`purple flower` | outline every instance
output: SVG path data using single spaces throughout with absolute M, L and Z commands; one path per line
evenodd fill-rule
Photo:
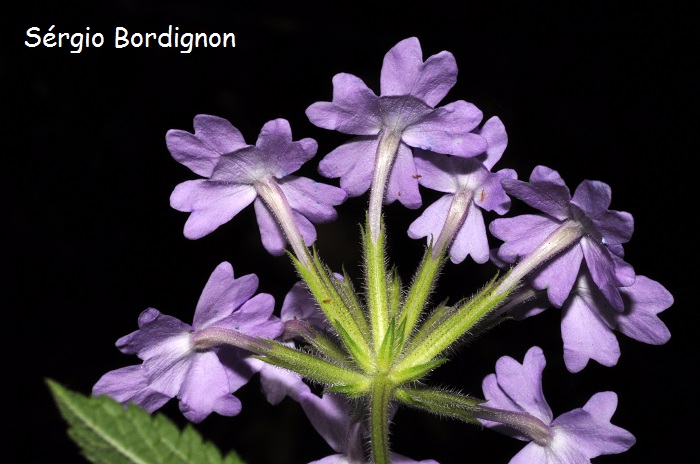
M 299 280 L 287 294 L 283 302 L 280 315 L 283 322 L 294 321 L 302 321 L 321 331 L 331 331 L 331 326 L 325 314 L 322 312 L 313 296 L 304 283 Z M 339 274 L 334 274 L 337 279 L 343 280 L 343 276 Z
M 545 364 L 545 359 L 540 347 L 533 347 L 528 351 L 522 364 L 507 356 L 500 358 L 496 364 L 496 373 L 488 376 L 484 379 L 482 387 L 488 402 L 480 405 L 490 411 L 498 421 L 482 420 L 484 425 L 524 441 L 531 441 L 510 462 L 510 464 L 549 464 L 590 463 L 590 459 L 601 455 L 623 453 L 635 443 L 635 438 L 627 431 L 610 423 L 611 418 L 617 407 L 617 395 L 613 392 L 601 392 L 592 396 L 583 408 L 574 409 L 555 418 L 542 393 L 542 374 Z
M 288 239 L 299 255 L 302 237 L 305 245 L 310 245 L 316 240 L 316 231 L 312 223 L 321 223 L 334 220 L 337 214 L 333 207 L 343 202 L 348 195 L 341 189 L 306 178 L 290 175 L 316 154 L 317 144 L 313 139 L 307 138 L 294 142 L 289 124 L 285 119 L 278 119 L 267 122 L 262 129 L 255 146 L 247 145 L 240 132 L 225 119 L 207 115 L 197 115 L 194 120 L 195 134 L 180 130 L 169 130 L 166 137 L 167 146 L 174 158 L 205 179 L 190 180 L 177 185 L 170 198 L 172 207 L 180 211 L 191 213 L 185 225 L 184 233 L 187 238 L 196 239 L 206 235 L 230 220 L 253 201 L 264 247 L 273 255 L 283 254 Z
M 283 338 L 288 346 L 296 345 L 292 340 L 298 334 L 297 327 L 288 328 L 297 324 L 307 324 L 316 329 L 323 331 L 329 331 L 331 326 L 326 317 L 319 308 L 313 296 L 303 282 L 295 283 L 284 299 L 280 316 L 286 327 Z M 262 389 L 268 401 L 274 405 L 279 404 L 287 395 L 298 402 L 301 394 L 311 390 L 298 373 L 284 369 L 257 359 L 250 359 L 249 363 L 259 372 Z M 336 278 L 342 279 L 341 274 L 335 274 Z
M 281 334 L 284 324 L 272 315 L 274 304 L 273 296 L 266 294 L 253 296 L 258 286 L 257 276 L 251 274 L 235 279 L 231 265 L 225 261 L 214 270 L 203 291 L 196 308 L 192 326 L 152 308 L 145 310 L 139 317 L 139 330 L 119 339 L 116 345 L 124 354 L 135 354 L 144 361 L 140 366 L 131 366 L 106 373 L 93 388 L 93 395 L 106 394 L 122 402 L 132 402 L 151 412 L 162 406 L 168 399 L 178 397 L 180 409 L 190 421 L 199 422 L 213 412 L 229 416 L 239 414 L 242 404 L 232 393 L 245 384 L 254 373 L 245 360 L 248 352 L 229 346 L 217 346 L 212 337 L 219 333 L 241 333 L 247 336 L 273 338 Z
M 363 423 L 351 420 L 352 413 L 351 404 L 347 398 L 341 395 L 333 394 L 325 394 L 320 398 L 310 391 L 306 391 L 300 395 L 299 401 L 307 416 L 316 430 L 337 453 L 312 462 L 311 464 L 361 464 L 365 462 L 364 454 L 365 428 Z M 395 464 L 437 464 L 437 461 L 431 460 L 416 461 L 396 453 L 391 453 L 391 461 Z
M 667 342 L 670 338 L 670 331 L 657 315 L 672 305 L 673 297 L 661 284 L 643 276 L 637 276 L 632 286 L 620 288 L 625 307 L 623 313 L 614 309 L 593 282 L 589 272 L 582 272 L 576 282 L 574 288 L 562 307 L 562 316 L 561 329 L 564 348 L 564 359 L 569 372 L 580 372 L 587 364 L 589 359 L 593 359 L 603 365 L 612 366 L 616 364 L 620 355 L 620 348 L 613 331 L 617 330 L 633 339 L 650 344 L 659 345 Z
M 505 214 L 510 206 L 510 200 L 501 186 L 501 179 L 516 178 L 517 174 L 512 169 L 504 169 L 495 173 L 489 171 L 500 158 L 505 149 L 507 142 L 505 128 L 499 118 L 493 117 L 487 121 L 479 132 L 487 141 L 489 145 L 485 153 L 479 156 L 467 159 L 427 153 L 421 150 L 416 150 L 415 162 L 420 184 L 425 187 L 447 193 L 426 209 L 409 227 L 408 234 L 413 239 L 427 237 L 434 242 L 434 256 L 442 252 L 444 245 L 450 245 L 449 255 L 453 263 L 460 263 L 470 254 L 476 263 L 485 263 L 489 258 L 489 248 L 483 216 L 481 210 L 495 211 L 499 214 Z
M 630 240 L 633 230 L 633 219 L 629 213 L 609 210 L 611 191 L 607 184 L 597 181 L 584 180 L 578 187 L 572 197 L 566 185 L 557 172 L 543 166 L 537 166 L 532 172 L 529 183 L 513 179 L 505 179 L 501 182 L 506 192 L 545 214 L 523 215 L 512 218 L 500 218 L 493 221 L 490 226 L 491 233 L 505 242 L 498 250 L 498 257 L 509 264 L 525 258 L 523 268 L 528 272 L 539 266 L 530 276 L 532 284 L 536 289 L 547 289 L 549 300 L 559 308 L 568 296 L 577 278 L 581 264 L 584 260 L 591 273 L 592 280 L 615 309 L 622 311 L 624 304 L 618 288 L 633 285 L 635 276 L 632 267 L 622 260 L 623 252 L 622 244 Z
M 456 82 L 457 70 L 456 61 L 451 53 L 444 51 L 430 57 L 424 62 L 419 41 L 414 37 L 401 41 L 385 55 L 380 80 L 381 96 L 377 96 L 360 78 L 344 72 L 333 77 L 333 102 L 315 102 L 306 111 L 309 121 L 320 127 L 359 136 L 329 153 L 320 163 L 319 172 L 329 178 L 340 177 L 340 185 L 352 196 L 359 196 L 368 190 L 377 166 L 382 165 L 381 170 L 389 170 L 385 203 L 391 203 L 397 199 L 408 208 L 418 208 L 421 202 L 411 147 L 464 157 L 470 157 L 483 153 L 486 148 L 486 140 L 479 135 L 471 132 L 482 120 L 482 112 L 472 104 L 461 100 L 436 108 Z M 383 176 L 381 188 L 387 179 Z

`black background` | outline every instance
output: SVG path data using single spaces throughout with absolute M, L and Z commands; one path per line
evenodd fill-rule
M 524 322 L 504 324 L 455 353 L 452 362 L 435 372 L 431 381 L 480 396 L 480 382 L 501 355 L 522 359 L 529 346 L 542 346 L 548 359 L 543 388 L 555 415 L 583 405 L 594 392 L 612 390 L 619 394 L 619 405 L 612 422 L 631 431 L 639 442 L 623 455 L 597 458 L 595 462 L 676 463 L 692 450 L 697 416 L 697 305 L 690 302 L 695 245 L 690 173 L 697 149 L 691 138 L 690 70 L 697 64 L 697 48 L 689 48 L 691 16 L 687 12 L 654 6 L 565 2 L 554 9 L 524 2 L 462 2 L 461 10 L 442 2 L 428 2 L 414 8 L 352 2 L 335 6 L 285 5 L 243 6 L 243 2 L 138 2 L 125 1 L 53 6 L 28 1 L 3 13 L 3 94 L 5 118 L 3 159 L 4 219 L 5 312 L 11 319 L 5 324 L 5 424 L 9 425 L 9 462 L 83 462 L 42 381 L 48 377 L 85 394 L 104 372 L 138 361 L 115 350 L 114 341 L 135 329 L 138 313 L 150 306 L 188 322 L 205 281 L 218 263 L 230 260 L 237 274 L 258 273 L 261 291 L 274 294 L 278 307 L 296 278 L 287 258 L 270 256 L 262 249 L 252 207 L 201 240 L 189 241 L 181 233 L 187 216 L 168 207 L 173 186 L 195 175 L 170 157 L 163 139 L 168 128 L 192 130 L 192 118 L 201 112 L 228 118 L 252 144 L 265 121 L 280 117 L 289 119 L 295 138 L 312 137 L 319 141 L 319 156 L 302 168 L 302 174 L 316 178 L 317 160 L 349 137 L 314 127 L 303 113 L 311 103 L 332 99 L 331 77 L 340 71 L 358 75 L 377 93 L 382 57 L 400 39 L 418 36 L 425 58 L 446 49 L 455 55 L 460 71 L 457 84 L 442 103 L 463 99 L 475 103 L 487 118 L 498 114 L 508 129 L 510 144 L 497 168 L 512 167 L 525 180 L 538 163 L 558 170 L 572 190 L 584 179 L 603 180 L 613 188 L 612 209 L 627 211 L 635 216 L 635 233 L 625 255 L 638 273 L 663 283 L 674 295 L 677 303 L 661 316 L 673 334 L 666 346 L 648 346 L 619 335 L 622 352 L 618 365 L 610 369 L 593 362 L 581 373 L 569 374 L 563 365 L 558 311 L 553 309 Z M 301 463 L 332 454 L 292 400 L 272 408 L 263 400 L 256 377 L 237 394 L 245 405 L 240 417 L 211 416 L 196 428 L 225 450 L 234 448 L 250 463 Z M 392 438 L 395 450 L 417 459 L 433 458 L 443 463 L 506 462 L 523 446 L 520 442 L 470 426 L 402 409 L 396 416 Z M 123 26 L 131 32 L 164 32 L 170 24 L 185 32 L 235 32 L 236 49 L 195 49 L 190 55 L 162 47 L 113 49 L 113 28 Z M 358 227 L 367 198 L 361 196 L 340 207 L 341 220 L 318 228 L 320 253 L 333 268 L 345 265 L 351 275 L 359 276 Z M 420 256 L 423 243 L 406 238 L 405 229 L 418 214 L 396 204 L 387 208 L 391 256 L 407 280 Z M 70 48 L 25 47 L 26 29 L 36 26 L 44 32 L 53 24 L 56 32 L 103 32 L 105 46 L 71 55 Z M 473 292 L 491 276 L 494 267 L 448 264 L 435 299 L 455 299 Z M 163 410 L 183 424 L 173 400 Z M 424 206 L 436 198 L 424 190 Z

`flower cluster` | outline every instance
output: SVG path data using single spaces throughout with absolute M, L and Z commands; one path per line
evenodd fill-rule
M 151 413 L 175 397 L 187 419 L 198 423 L 214 412 L 227 416 L 238 415 L 242 404 L 233 394 L 258 373 L 263 392 L 273 405 L 288 397 L 299 403 L 313 425 L 334 452 L 316 463 L 436 463 L 432 460 L 416 461 L 396 453 L 389 445 L 389 425 L 398 407 L 411 407 L 496 430 L 528 443 L 510 463 L 586 463 L 598 455 L 622 453 L 636 442 L 630 432 L 609 423 L 619 400 L 614 392 L 595 393 L 583 407 L 554 417 L 543 395 L 544 353 L 536 346 L 528 351 L 522 364 L 504 355 L 483 382 L 483 399 L 428 385 L 426 375 L 446 361 L 451 349 L 465 340 L 478 325 L 531 317 L 550 307 L 561 308 L 564 362 L 571 373 L 582 371 L 591 359 L 608 367 L 616 364 L 621 352 L 614 331 L 647 344 L 663 344 L 671 336 L 658 314 L 673 305 L 673 296 L 658 282 L 637 274 L 624 258 L 623 245 L 631 239 L 634 226 L 630 213 L 610 210 L 611 188 L 603 182 L 584 180 L 572 194 L 556 170 L 537 165 L 526 183 L 511 169 L 492 170 L 506 150 L 508 139 L 504 123 L 495 115 L 482 123 L 483 114 L 474 104 L 461 100 L 438 106 L 457 81 L 455 56 L 444 51 L 424 60 L 419 40 L 413 37 L 399 42 L 386 54 L 381 71 L 379 96 L 353 74 L 341 73 L 333 77 L 333 100 L 310 104 L 305 113 L 315 126 L 356 136 L 323 156 L 317 168 L 322 176 L 339 179 L 340 188 L 293 174 L 318 153 L 317 143 L 308 137 L 294 142 L 289 122 L 280 118 L 265 123 L 254 146 L 227 120 L 206 114 L 194 117 L 194 133 L 171 129 L 165 139 L 173 158 L 201 177 L 177 184 L 170 198 L 172 208 L 190 214 L 183 229 L 186 237 L 196 240 L 210 234 L 253 202 L 264 249 L 276 256 L 288 252 L 301 280 L 286 295 L 277 317 L 272 295 L 256 294 L 258 279 L 254 274 L 234 278 L 232 265 L 225 261 L 215 269 L 204 288 L 190 325 L 150 307 L 139 316 L 138 330 L 116 341 L 123 353 L 138 356 L 143 363 L 108 372 L 95 385 L 92 393 L 139 405 Z M 369 190 L 369 203 L 362 235 L 364 281 L 359 294 L 348 276 L 330 271 L 311 247 L 316 240 L 315 225 L 336 219 L 336 206 Z M 387 268 L 383 206 L 396 201 L 413 210 L 422 206 L 421 187 L 445 194 L 419 213 L 406 232 L 413 239 L 427 239 L 425 253 L 409 284 L 402 283 L 397 270 Z M 431 304 L 431 297 L 448 258 L 457 265 L 469 257 L 479 265 L 491 261 L 504 270 L 474 296 L 452 303 Z M 513 217 L 498 217 L 486 226 L 490 214 L 505 216 L 515 198 L 537 212 Z M 488 233 L 503 243 L 492 249 Z

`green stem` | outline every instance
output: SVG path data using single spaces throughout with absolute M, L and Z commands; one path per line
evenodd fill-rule
M 494 289 L 498 284 L 491 283 L 476 296 L 458 308 L 436 327 L 434 331 L 421 339 L 419 343 L 410 342 L 406 350 L 407 355 L 399 362 L 395 369 L 397 371 L 402 371 L 418 365 L 424 364 L 440 355 L 457 341 L 488 313 L 495 308 L 507 297 L 507 293 L 497 293 Z
M 363 374 L 318 358 L 300 350 L 288 347 L 277 342 L 269 341 L 269 349 L 259 348 L 255 350 L 264 354 L 258 358 L 268 363 L 296 372 L 310 380 L 334 387 L 339 387 L 358 395 L 369 392 L 371 380 Z
M 404 323 L 404 339 L 408 339 L 408 335 L 412 333 L 423 309 L 437 281 L 437 277 L 445 262 L 444 256 L 444 252 L 439 254 L 437 258 L 433 258 L 432 247 L 427 247 L 423 259 L 414 277 L 400 313 L 399 326 Z
M 364 253 L 367 293 L 370 324 L 375 355 L 379 352 L 380 347 L 389 326 L 389 297 L 387 285 L 387 273 L 385 259 L 384 239 L 385 235 L 382 231 L 375 242 L 367 236 L 367 230 L 362 234 L 364 245 Z
M 369 330 L 363 316 L 354 312 L 352 304 L 346 305 L 339 291 L 343 289 L 341 284 L 335 285 L 333 281 L 338 279 L 330 275 L 315 254 L 311 259 L 309 265 L 305 266 L 293 257 L 291 257 L 299 273 L 330 323 L 337 332 L 347 351 L 350 355 L 363 370 L 370 371 L 374 366 L 374 361 L 371 355 L 371 349 L 369 345 Z
M 389 419 L 388 414 L 389 402 L 391 395 L 391 386 L 385 374 L 378 374 L 375 378 L 371 391 L 370 402 L 370 413 L 369 420 L 372 461 L 375 464 L 390 464 L 391 462 L 389 447 Z

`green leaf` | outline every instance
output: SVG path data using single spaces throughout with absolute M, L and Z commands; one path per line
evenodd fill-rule
M 439 358 L 423 364 L 411 367 L 401 371 L 392 374 L 392 380 L 398 384 L 421 379 L 430 372 L 446 362 L 447 362 L 447 358 Z
M 74 392 L 51 380 L 46 380 L 55 401 L 63 417 L 69 424 L 68 434 L 80 447 L 83 454 L 88 461 L 98 464 L 243 464 L 243 462 L 233 451 L 223 459 L 219 450 L 211 443 L 203 441 L 200 435 L 192 426 L 187 425 L 182 432 L 163 414 L 150 415 L 145 410 L 133 405 L 125 406 L 106 396 L 90 397 Z

